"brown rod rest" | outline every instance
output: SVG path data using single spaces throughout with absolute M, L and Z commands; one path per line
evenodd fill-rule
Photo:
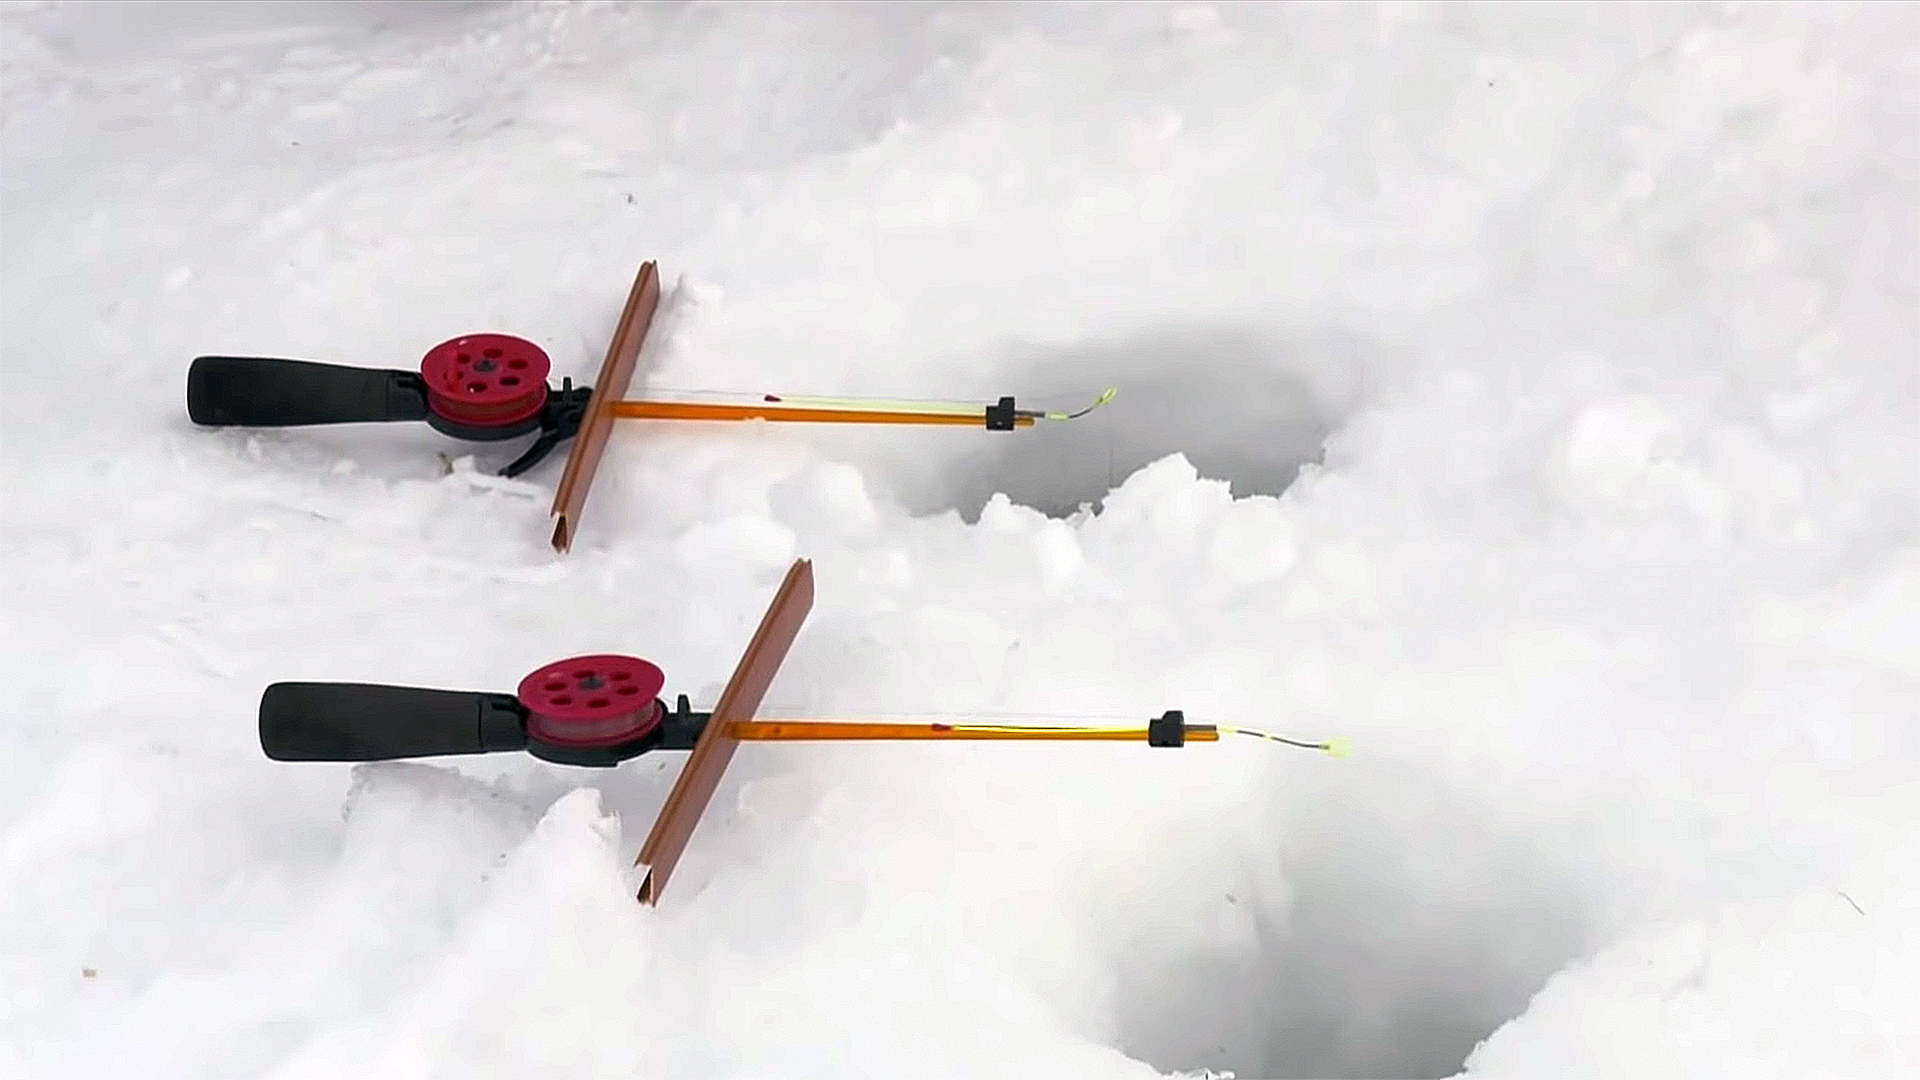
M 610 342 L 583 419 L 573 443 L 552 504 L 552 547 L 560 553 L 570 550 L 591 485 L 601 459 L 614 418 L 613 406 L 627 391 L 661 295 L 656 262 L 649 260 L 640 267 Z
M 644 904 L 655 905 L 738 745 L 732 726 L 753 717 L 813 604 L 814 586 L 810 560 L 798 559 L 792 564 L 693 748 L 634 863 L 646 867 L 636 898 Z

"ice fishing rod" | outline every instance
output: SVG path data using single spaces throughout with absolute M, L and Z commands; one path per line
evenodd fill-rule
M 812 564 L 803 558 L 792 565 L 713 709 L 697 712 L 683 693 L 670 708 L 662 696 L 664 671 L 644 658 L 621 654 L 588 654 L 555 660 L 523 676 L 513 693 L 347 682 L 276 682 L 266 687 L 259 702 L 259 742 L 269 759 L 290 762 L 361 762 L 521 751 L 555 764 L 607 768 L 655 750 L 691 752 L 635 863 L 648 866 L 638 899 L 654 903 L 739 742 L 805 741 L 998 740 L 1134 742 L 1161 749 L 1218 740 L 1222 734 L 1245 734 L 1344 755 L 1338 743 L 1310 743 L 1223 725 L 1192 724 L 1178 708 L 1137 724 L 1052 726 L 938 721 L 758 719 L 755 714 L 812 604 Z
M 259 739 L 267 757 L 281 761 L 371 761 L 523 751 L 556 764 L 609 767 L 652 751 L 691 751 L 714 722 L 714 712 L 694 710 L 684 693 L 671 708 L 661 697 L 665 673 L 646 658 L 616 654 L 588 654 L 554 661 L 526 675 L 512 693 L 342 682 L 277 682 L 266 687 L 259 705 Z M 837 719 L 736 719 L 725 722 L 725 738 L 761 742 L 1014 740 L 1134 742 L 1162 748 L 1217 741 L 1222 734 L 1243 734 L 1339 754 L 1337 742 L 1311 743 L 1240 728 L 1188 722 L 1183 710 L 1174 709 L 1139 724 L 1019 724 L 934 720 Z
M 361 368 L 310 360 L 251 356 L 202 355 L 188 365 L 186 394 L 189 419 L 204 427 L 280 427 L 424 421 L 444 435 L 472 442 L 497 442 L 537 433 L 533 441 L 498 473 L 512 478 L 531 470 L 562 444 L 570 444 L 550 509 L 553 549 L 566 553 L 573 544 L 597 469 L 616 420 L 748 421 L 976 426 L 995 432 L 1032 428 L 1038 421 L 1073 421 L 1114 398 L 1110 388 L 1091 405 L 1073 412 L 1022 409 L 1010 395 L 989 404 L 763 395 L 753 402 L 700 402 L 626 398 L 661 297 L 657 263 L 649 260 L 639 267 L 592 386 L 575 386 L 570 377 L 550 386 L 551 360 L 536 343 L 512 335 L 475 333 L 449 339 L 428 350 L 415 370 Z
M 641 657 L 593 653 L 555 661 L 526 675 L 513 693 L 343 682 L 276 682 L 265 689 L 259 707 L 259 738 L 266 756 L 277 761 L 371 761 L 523 751 L 556 764 L 609 767 L 653 751 L 691 751 L 715 722 L 713 711 L 695 711 L 684 693 L 671 708 L 660 696 L 666 678 L 660 668 Z M 719 734 L 736 741 L 1062 740 L 1135 742 L 1158 748 L 1219 740 L 1219 727 L 1189 723 L 1181 710 L 1172 710 L 1138 725 L 1019 725 L 932 721 L 754 719 L 727 720 Z
M 509 334 L 474 333 L 443 341 L 427 351 L 416 370 L 363 368 L 301 359 L 207 355 L 194 358 L 187 373 L 188 416 L 199 426 L 279 427 L 423 421 L 446 436 L 466 441 L 495 442 L 539 432 L 527 450 L 500 470 L 500 476 L 518 477 L 577 434 L 596 392 L 564 378 L 558 387 L 548 384 L 552 360 L 536 343 Z M 608 411 L 616 419 L 971 426 L 1003 432 L 1032 427 L 1036 422 L 1072 420 L 1113 399 L 1111 389 L 1087 408 L 1072 412 L 1021 409 L 1010 395 L 984 405 L 763 394 L 754 402 L 680 401 L 624 398 L 616 390 Z

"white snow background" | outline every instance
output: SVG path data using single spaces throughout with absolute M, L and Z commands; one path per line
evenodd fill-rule
M 1206 5 L 286 4 L 247 6 L 11 3 L 0 10 L 6 591 L 0 766 L 0 1073 L 24 1077 L 1138 1077 L 1210 1069 L 1255 1076 L 1909 1076 L 1920 1070 L 1920 459 L 1919 9 L 1903 4 Z M 338 679 L 507 691 L 545 661 L 592 650 L 644 654 L 709 705 L 793 556 L 814 559 L 820 597 L 768 707 L 776 715 L 1158 715 L 1351 740 L 1348 761 L 1250 739 L 1191 746 L 747 745 L 657 910 L 634 904 L 629 863 L 683 756 L 584 771 L 511 755 L 355 766 L 269 762 L 253 728 L 260 689 L 278 679 Z M 1111 384 L 1119 398 L 1085 421 L 1026 432 L 623 423 L 570 556 L 546 546 L 553 463 L 515 483 L 488 477 L 520 447 L 460 445 L 421 425 L 209 432 L 185 418 L 184 372 L 198 353 L 277 355 L 410 369 L 433 343 L 473 330 L 519 333 L 551 350 L 559 376 L 592 379 L 635 267 L 655 258 L 667 289 L 635 394 L 673 388 L 1083 403 Z

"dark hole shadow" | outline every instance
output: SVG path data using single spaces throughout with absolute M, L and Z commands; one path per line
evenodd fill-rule
M 1519 824 L 1500 821 L 1484 807 L 1445 792 L 1409 766 L 1391 769 L 1391 784 L 1355 793 L 1307 781 L 1275 828 L 1275 846 L 1291 896 L 1252 901 L 1258 945 L 1196 950 L 1205 940 L 1123 960 L 1121 985 L 1152 990 L 1120 996 L 1121 1049 L 1160 1069 L 1220 1069 L 1248 1077 L 1417 1078 L 1455 1076 L 1478 1043 L 1518 1013 L 1556 970 L 1591 947 L 1591 917 L 1578 879 Z
M 1070 411 L 1090 403 L 1105 386 L 1118 387 L 1116 400 L 1084 418 L 1010 433 L 990 433 L 933 461 L 900 457 L 889 470 L 901 481 L 899 497 L 910 513 L 923 514 L 952 508 L 972 522 L 995 493 L 1053 516 L 1068 516 L 1087 504 L 1097 508 L 1108 492 L 1140 467 L 1181 452 L 1204 477 L 1228 481 L 1235 497 L 1279 494 L 1293 481 L 1302 465 L 1319 459 L 1321 444 L 1335 423 L 1324 377 L 1344 366 L 1340 354 L 1285 345 L 1255 331 L 1229 327 L 1174 327 L 1118 341 L 1036 351 L 1014 357 L 1001 370 L 1016 371 L 1019 406 Z

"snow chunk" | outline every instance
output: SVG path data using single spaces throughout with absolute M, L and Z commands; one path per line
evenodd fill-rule
M 798 538 L 793 529 L 774 521 L 755 516 L 735 516 L 718 521 L 702 523 L 685 530 L 674 544 L 673 553 L 679 564 L 702 573 L 727 576 L 773 570 L 789 564 L 797 551 Z
M 869 533 L 879 521 L 878 511 L 868 492 L 864 475 L 855 467 L 842 463 L 819 463 L 804 468 L 768 488 L 768 502 L 776 518 L 802 535 L 838 538 L 855 538 Z

